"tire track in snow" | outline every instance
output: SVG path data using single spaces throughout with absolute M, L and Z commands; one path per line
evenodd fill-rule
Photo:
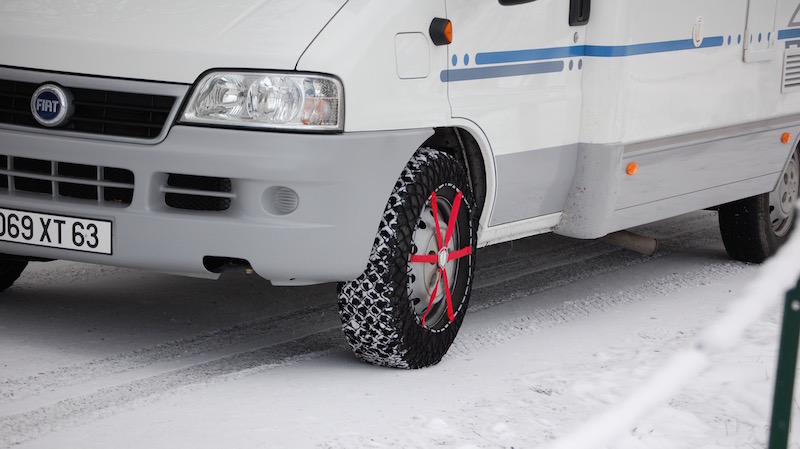
M 182 391 L 312 359 L 346 347 L 338 327 L 338 316 L 332 295 L 331 304 L 315 306 L 264 319 L 63 368 L 29 377 L 5 380 L 0 385 L 0 399 L 16 402 L 21 398 L 74 389 L 91 392 L 73 394 L 40 407 L 0 417 L 0 446 L 28 441 L 61 428 L 87 422 Z M 556 237 L 545 252 L 537 252 L 533 241 L 517 245 L 532 248 L 511 257 L 503 257 L 503 247 L 489 251 L 483 261 L 487 279 L 477 285 L 473 295 L 473 313 L 578 281 L 655 260 L 596 242 L 585 242 Z M 495 328 L 459 337 L 447 357 L 462 357 L 476 349 L 499 344 L 522 333 L 535 332 L 538 328 L 555 326 L 592 313 L 635 301 L 635 295 L 661 288 L 653 293 L 667 294 L 692 285 L 694 277 L 674 275 L 629 289 L 631 293 L 593 297 L 536 310 L 530 315 L 502 322 L 502 333 Z M 709 224 L 708 216 L 690 218 L 679 224 L 667 223 L 658 230 L 667 234 L 658 257 L 718 242 L 716 227 Z M 705 267 L 696 277 L 736 274 L 747 266 L 727 263 Z M 156 373 L 146 372 L 134 380 L 121 374 L 169 361 L 177 362 L 178 367 Z M 109 384 L 101 388 L 79 388 L 83 383 L 105 376 Z M 263 342 L 267 335 L 282 335 L 287 341 L 265 346 Z M 205 354 L 212 358 L 198 363 L 191 357 Z
M 651 258 L 626 251 L 598 241 L 577 240 L 551 234 L 545 243 L 541 238 L 533 238 L 510 242 L 482 249 L 478 263 L 475 284 L 475 289 L 498 285 L 550 268 L 572 265 L 587 258 L 593 258 L 614 253 L 626 254 L 629 258 L 647 262 Z M 701 246 L 703 242 L 698 241 L 696 234 L 701 232 L 705 234 L 705 241 L 709 244 L 720 240 L 716 222 L 716 214 L 708 212 L 699 212 L 675 220 L 659 222 L 657 227 L 651 225 L 639 228 L 641 233 L 660 239 L 660 250 L 654 257 L 660 257 L 673 252 L 676 246 L 673 241 L 680 241 L 677 249 L 684 249 L 688 246 Z M 690 235 L 694 235 L 690 241 L 682 241 Z M 490 263 L 486 264 L 486 257 L 490 258 Z
M 17 445 L 63 428 L 88 423 L 130 408 L 154 402 L 166 396 L 223 381 L 230 380 L 320 357 L 336 350 L 346 350 L 340 329 L 336 328 L 319 332 L 281 344 L 223 357 L 218 359 L 131 382 L 103 388 L 87 395 L 73 397 L 30 411 L 0 418 L 0 448 Z
M 336 306 L 333 302 L 294 311 L 252 322 L 242 324 L 137 350 L 65 367 L 31 376 L 0 381 L 0 402 L 16 401 L 40 394 L 44 391 L 50 391 L 105 376 L 121 374 L 151 366 L 155 364 L 181 360 L 213 353 L 244 344 L 265 341 L 269 335 L 295 334 L 298 330 L 328 328 L 339 323 Z
M 698 219 L 690 220 L 683 232 L 676 232 L 667 226 L 660 231 L 671 231 L 667 236 L 661 238 L 658 252 L 653 256 L 645 256 L 598 242 L 574 241 L 564 249 L 556 248 L 542 255 L 532 252 L 529 258 L 541 257 L 542 263 L 528 260 L 528 264 L 520 263 L 519 268 L 510 275 L 505 273 L 481 282 L 482 271 L 476 273 L 476 285 L 473 291 L 469 311 L 475 312 L 489 308 L 523 297 L 527 297 L 572 283 L 656 260 L 690 248 L 696 248 L 719 242 L 720 238 L 716 227 L 709 227 L 708 216 L 702 220 Z
M 39 394 L 97 379 L 127 373 L 156 364 L 185 360 L 249 343 L 256 344 L 271 335 L 289 334 L 298 329 L 328 328 L 338 324 L 338 315 L 333 294 L 331 303 L 314 306 L 210 332 L 79 364 L 68 366 L 31 376 L 0 381 L 0 402 L 17 401 Z M 551 248 L 539 252 L 524 243 L 510 242 L 505 247 L 523 246 L 511 257 L 502 257 L 508 249 L 501 248 L 488 256 L 488 264 L 480 265 L 470 307 L 472 313 L 588 278 L 651 261 L 652 257 L 643 256 L 598 242 L 585 241 L 556 237 Z M 656 257 L 664 257 L 678 250 L 712 243 L 718 239 L 715 229 L 709 231 L 708 218 L 700 216 L 675 224 L 668 224 L 660 231 L 681 242 L 676 245 L 666 240 Z
M 536 309 L 530 314 L 523 314 L 501 322 L 499 324 L 470 333 L 461 332 L 446 356 L 461 358 L 468 356 L 475 351 L 499 345 L 506 341 L 544 329 L 551 328 L 595 314 L 615 309 L 621 306 L 638 302 L 643 299 L 658 296 L 668 296 L 689 288 L 700 286 L 709 279 L 722 280 L 735 277 L 755 269 L 754 265 L 737 262 L 704 265 L 701 269 L 685 273 L 676 273 L 668 276 L 628 285 L 625 289 L 593 294 L 578 300 L 564 302 L 557 307 Z

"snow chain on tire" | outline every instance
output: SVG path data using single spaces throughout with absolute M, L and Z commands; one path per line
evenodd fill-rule
M 384 212 L 366 270 L 357 279 L 343 284 L 339 290 L 339 308 L 345 336 L 355 354 L 363 360 L 378 365 L 401 368 L 420 368 L 438 363 L 454 340 L 466 312 L 475 263 L 476 227 L 475 206 L 472 191 L 464 169 L 455 159 L 445 153 L 430 149 L 419 149 L 410 160 L 395 185 Z M 438 196 L 443 205 L 451 204 L 451 221 L 441 224 L 450 228 L 447 232 L 436 227 L 440 247 L 445 234 L 451 234 L 450 260 L 449 265 L 455 273 L 440 270 L 444 263 L 433 264 L 433 260 L 448 260 L 448 249 L 435 254 L 416 255 L 415 236 L 418 230 L 427 228 L 420 215 L 427 213 L 430 221 L 434 220 L 436 208 L 431 201 Z M 443 273 L 437 280 L 432 294 L 412 290 L 414 264 L 423 259 L 428 263 L 427 272 Z M 447 313 L 441 312 L 445 300 L 438 301 L 440 312 L 435 318 L 432 312 L 435 296 L 442 297 L 447 284 Z M 413 253 L 416 262 L 410 261 Z M 420 309 L 426 312 L 420 316 Z

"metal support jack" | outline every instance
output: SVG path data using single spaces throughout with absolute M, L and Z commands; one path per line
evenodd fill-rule
M 800 279 L 797 286 L 787 293 L 781 333 L 775 391 L 774 396 L 772 418 L 768 449 L 786 449 L 788 445 L 791 419 L 791 409 L 793 401 L 793 390 L 797 365 L 798 349 L 798 342 L 800 338 Z

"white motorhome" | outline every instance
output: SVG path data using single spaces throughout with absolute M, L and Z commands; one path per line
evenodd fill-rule
M 776 251 L 791 229 L 798 190 L 798 137 L 800 133 L 800 0 L 404 0 L 243 0 L 235 3 L 188 0 L 119 2 L 98 0 L 3 0 L 0 9 L 0 289 L 9 288 L 30 261 L 64 259 L 214 278 L 229 267 L 244 266 L 279 286 L 340 281 L 338 292 L 344 334 L 358 357 L 380 365 L 416 368 L 438 363 L 454 339 L 466 312 L 478 247 L 547 232 L 588 240 L 694 210 L 717 207 L 724 244 L 732 258 L 758 263 Z

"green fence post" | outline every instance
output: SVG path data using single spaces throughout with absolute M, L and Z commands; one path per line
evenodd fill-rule
M 768 449 L 786 449 L 788 445 L 791 419 L 791 411 L 798 352 L 798 340 L 800 340 L 800 279 L 797 286 L 787 293 L 780 342 L 776 381 Z

